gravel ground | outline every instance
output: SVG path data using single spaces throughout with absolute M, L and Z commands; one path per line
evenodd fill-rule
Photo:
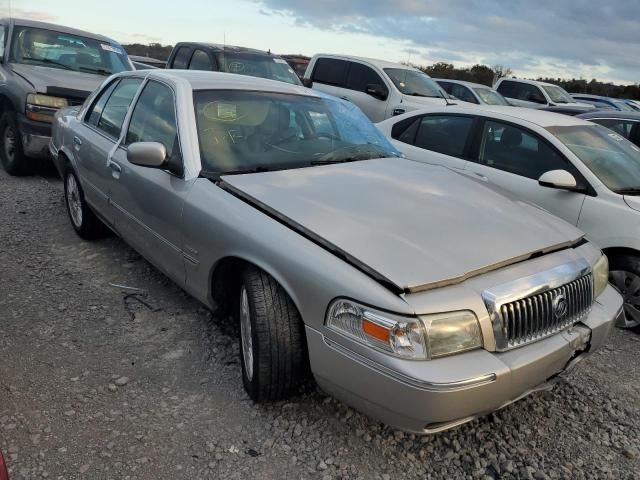
M 616 330 L 604 350 L 584 361 L 551 391 L 536 394 L 497 413 L 440 435 L 420 437 L 392 430 L 330 398 L 311 383 L 289 402 L 255 405 L 242 390 L 236 327 L 230 320 L 217 319 L 115 237 L 93 243 L 80 240 L 71 229 L 63 207 L 61 182 L 51 174 L 13 179 L 0 170 L 0 447 L 8 458 L 11 480 L 46 478 L 59 479 L 214 479 L 373 479 L 460 478 L 502 479 L 593 478 L 630 479 L 640 477 L 640 336 Z M 146 295 L 134 295 L 108 284 L 122 284 L 144 289 Z

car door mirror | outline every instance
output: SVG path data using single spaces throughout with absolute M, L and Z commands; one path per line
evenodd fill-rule
M 546 172 L 540 176 L 538 182 L 540 186 L 551 188 L 573 191 L 583 191 L 584 189 L 578 186 L 575 178 L 569 171 L 558 169 L 560 170 L 552 170 Z
M 153 168 L 164 168 L 167 163 L 167 155 L 165 146 L 158 142 L 136 142 L 128 146 L 127 153 L 127 160 L 134 165 Z
M 312 88 L 313 84 L 313 80 L 310 78 L 303 78 L 302 81 L 303 86 L 307 87 L 308 88 Z
M 367 84 L 364 92 L 371 96 L 380 100 L 386 100 L 388 96 L 387 90 L 382 86 L 378 84 Z

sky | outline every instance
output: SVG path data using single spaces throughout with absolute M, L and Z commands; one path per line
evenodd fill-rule
M 598 0 L 265 0 L 181 0 L 177 2 L 142 0 L 0 0 L 0 9 L 5 15 L 10 9 L 13 16 L 48 21 L 103 34 L 123 43 L 150 43 L 172 44 L 178 41 L 209 41 L 256 48 L 283 54 L 300 53 L 311 56 L 316 53 L 342 53 L 424 65 L 444 61 L 460 67 L 478 63 L 509 66 L 518 76 L 533 78 L 541 76 L 592 79 L 627 84 L 640 82 L 640 0 L 617 0 L 613 2 Z

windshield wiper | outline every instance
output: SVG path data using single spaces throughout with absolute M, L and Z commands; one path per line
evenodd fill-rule
M 201 171 L 200 175 L 203 177 L 217 180 L 222 176 L 243 174 L 256 173 L 266 172 L 280 170 L 277 168 L 273 168 L 262 165 L 258 166 L 252 167 L 251 168 L 222 171 L 213 172 L 207 171 Z
M 409 93 L 406 95 L 413 96 L 430 98 L 440 98 L 440 96 L 436 95 L 428 95 L 416 92 L 411 92 L 413 93 Z
M 113 72 L 107 70 L 102 68 L 93 69 L 88 67 L 79 67 L 80 70 L 83 71 L 100 74 L 105 75 L 111 75 Z
M 63 68 L 68 70 L 75 71 L 72 67 L 69 66 L 59 62 L 46 58 L 39 59 L 32 57 L 23 57 L 24 60 L 29 60 L 37 62 L 59 66 Z
M 347 163 L 351 162 L 367 160 L 379 158 L 385 158 L 385 156 L 381 156 L 375 155 L 377 156 L 352 156 L 336 159 L 323 159 L 313 160 L 308 163 L 314 166 L 321 165 L 325 165 L 341 163 Z
M 613 190 L 614 192 L 619 194 L 622 195 L 640 195 L 640 187 L 631 187 L 627 188 L 624 188 Z

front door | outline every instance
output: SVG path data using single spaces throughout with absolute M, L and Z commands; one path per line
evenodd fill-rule
M 486 119 L 479 127 L 482 133 L 478 150 L 475 154 L 475 161 L 469 161 L 466 168 L 476 176 L 501 187 L 518 197 L 534 203 L 574 225 L 577 225 L 585 197 L 583 193 L 561 190 L 540 186 L 537 179 L 544 173 L 551 170 L 566 170 L 573 174 L 579 184 L 581 180 L 581 176 L 569 161 L 536 133 L 519 126 Z

